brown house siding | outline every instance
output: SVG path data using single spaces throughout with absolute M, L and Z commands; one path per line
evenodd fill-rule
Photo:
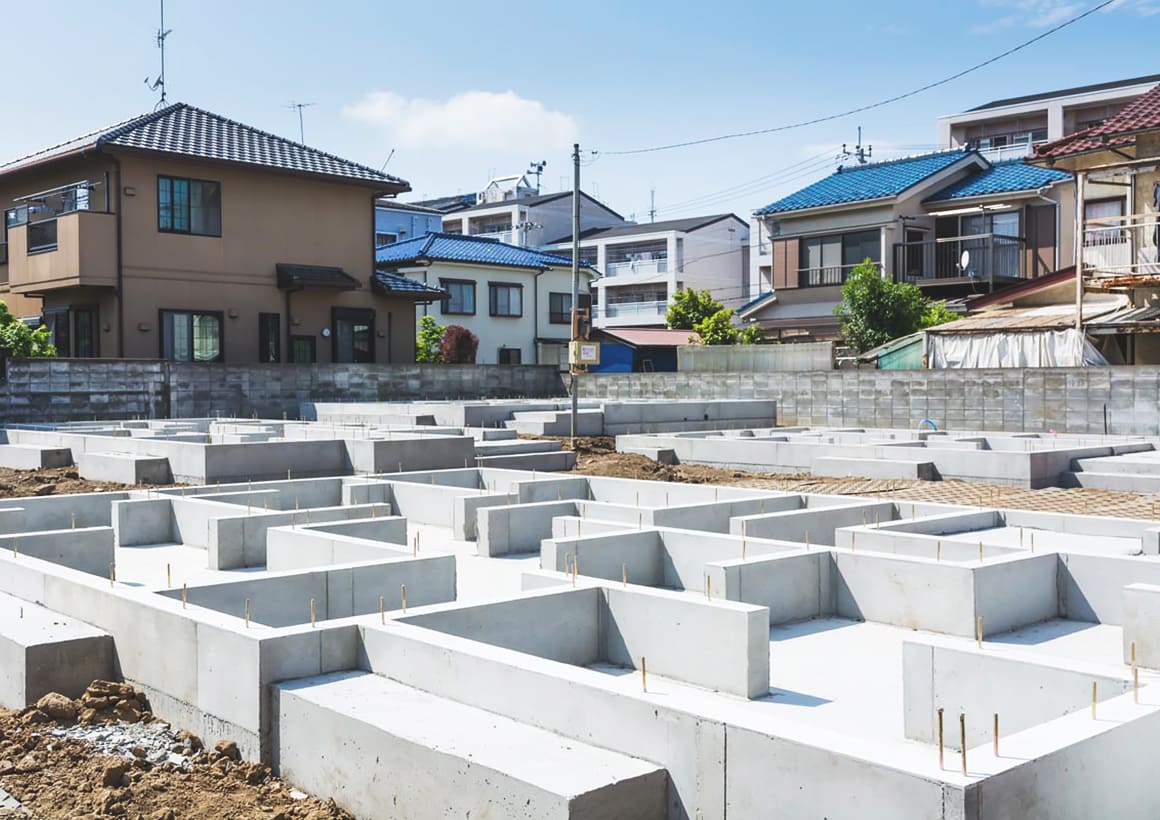
M 797 274 L 799 255 L 799 242 L 797 238 L 790 239 L 774 240 L 772 244 L 773 282 L 774 290 L 793 288 L 797 288 Z

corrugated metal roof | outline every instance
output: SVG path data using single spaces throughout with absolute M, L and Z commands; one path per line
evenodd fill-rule
M 665 347 L 699 343 L 700 338 L 697 332 L 689 330 L 630 328 L 605 328 L 600 331 L 607 336 L 613 337 L 635 347 Z
M 0 173 L 12 171 L 87 148 L 94 149 L 109 146 L 237 163 L 279 170 L 323 175 L 380 184 L 398 191 L 410 190 L 407 182 L 374 169 L 292 141 L 184 103 L 176 103 L 159 110 L 35 153 L 0 166 Z
M 1035 158 L 1049 158 L 1105 150 L 1134 143 L 1134 134 L 1144 130 L 1160 129 L 1160 84 L 1131 102 L 1117 114 L 1101 124 L 1037 147 Z
M 1011 332 L 1041 330 L 1074 327 L 1075 321 L 1074 304 L 1059 304 L 1025 308 L 996 308 L 927 329 L 926 333 L 939 334 L 992 332 Z M 1116 311 L 1123 307 L 1123 299 L 1085 301 L 1083 308 L 1085 323 L 1099 317 Z
M 840 168 L 831 175 L 756 211 L 758 215 L 790 212 L 804 209 L 894 197 L 927 178 L 968 158 L 981 159 L 977 152 L 956 149 L 887 161 Z
M 376 253 L 377 266 L 388 268 L 404 266 L 422 259 L 495 266 L 540 269 L 551 267 L 571 267 L 571 259 L 501 242 L 492 238 L 432 232 L 422 236 L 388 245 L 378 249 Z
M 943 189 L 923 201 L 927 203 L 1040 189 L 1069 179 L 1073 176 L 1067 172 L 1025 164 L 1021 159 L 993 164 L 990 168 L 983 169 Z

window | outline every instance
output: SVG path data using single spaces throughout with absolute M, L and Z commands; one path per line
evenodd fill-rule
M 393 244 L 398 241 L 397 234 L 393 233 L 379 232 L 375 232 L 375 247 L 381 247 Z
M 337 363 L 374 363 L 374 309 L 332 308 L 332 337 L 333 351 L 332 360 Z
M 552 324 L 571 324 L 571 294 L 553 292 L 549 294 L 549 322 Z
M 1124 207 L 1124 199 L 1104 199 L 1085 201 L 1085 223 L 1084 246 L 1095 246 L 1119 243 L 1124 239 L 1124 232 L 1118 229 L 1122 222 Z
M 448 297 L 441 301 L 441 313 L 445 315 L 474 315 L 476 311 L 475 306 L 475 283 L 469 280 L 439 279 L 440 287 L 447 292 Z
M 290 359 L 293 364 L 311 364 L 316 362 L 316 342 L 314 336 L 300 335 L 295 335 L 290 337 Z
M 503 365 L 517 365 L 521 364 L 521 348 L 500 347 L 498 351 L 498 364 Z
M 880 230 L 862 231 L 801 239 L 800 248 L 799 287 L 841 285 L 851 269 L 868 258 L 875 263 L 881 263 Z
M 258 361 L 262 363 L 276 363 L 281 361 L 280 352 L 280 313 L 259 313 L 259 328 Z
M 224 360 L 223 349 L 223 325 L 221 312 L 202 312 L 161 310 L 161 357 L 171 361 L 220 362 Z
M 221 235 L 221 200 L 220 183 L 208 181 L 158 176 L 158 231 L 217 237 Z
M 489 283 L 489 311 L 491 316 L 506 317 L 522 317 L 522 285 L 501 283 Z

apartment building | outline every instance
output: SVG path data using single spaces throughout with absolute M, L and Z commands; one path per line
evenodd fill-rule
M 881 162 L 850 165 L 754 212 L 754 221 L 763 238 L 755 263 L 755 279 L 763 291 L 738 310 L 741 320 L 760 324 L 772 337 L 787 340 L 839 340 L 841 324 L 833 311 L 841 299 L 841 286 L 852 268 L 869 258 L 887 276 L 917 284 L 934 298 L 955 298 L 985 293 L 1008 284 L 1052 272 L 1072 257 L 1071 232 L 1061 225 L 1074 211 L 1074 192 L 1070 174 L 1053 169 L 1032 167 L 1020 161 L 991 162 L 976 150 L 954 149 Z
M 595 268 L 601 275 L 593 284 L 592 324 L 598 328 L 627 327 L 664 327 L 667 310 L 675 291 L 686 288 L 708 291 L 726 307 L 735 307 L 747 301 L 749 290 L 747 281 L 750 226 L 734 214 L 715 214 L 701 217 L 582 230 L 579 243 L 582 262 Z M 572 238 L 570 231 L 544 246 L 547 250 L 571 256 Z
M 406 181 L 180 102 L 0 166 L 0 207 L 5 213 L 0 270 L 0 299 L 15 302 L 23 316 L 37 300 L 61 355 L 78 357 L 161 358 L 179 361 L 242 363 L 275 362 L 399 362 L 414 361 L 414 302 L 440 298 L 442 293 L 394 276 L 374 277 L 375 199 L 410 190 Z
M 383 197 L 377 200 L 375 206 L 374 243 L 376 248 L 404 240 L 422 236 L 431 232 L 440 232 L 442 225 L 442 213 L 435 209 L 415 204 L 400 202 L 392 198 Z
M 570 258 L 504 243 L 492 237 L 441 233 L 437 232 L 378 248 L 378 270 L 385 275 L 404 277 L 422 287 L 438 289 L 444 295 L 440 301 L 420 307 L 417 316 L 432 315 L 440 325 L 456 324 L 470 329 L 479 339 L 476 362 L 482 364 L 540 364 L 567 365 L 567 345 L 571 337 L 572 273 Z M 580 308 L 587 308 L 591 268 L 581 267 Z
M 938 118 L 938 145 L 943 148 L 960 148 L 968 145 L 978 150 L 991 162 L 1030 156 L 1036 146 L 1099 125 L 1120 112 L 1125 106 L 1160 82 L 1159 74 L 995 100 L 959 113 Z

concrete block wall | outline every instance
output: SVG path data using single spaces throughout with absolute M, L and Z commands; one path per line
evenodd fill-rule
M 1160 366 L 1125 367 L 885 371 L 881 370 L 595 374 L 580 377 L 577 390 L 583 399 L 771 399 L 777 402 L 778 423 L 788 425 L 870 426 L 911 428 L 927 417 L 941 428 L 1005 431 L 1055 431 L 1074 433 L 1103 433 L 1106 406 L 1108 434 L 1160 435 L 1160 416 L 1155 412 L 1160 399 Z
M 4 378 L 0 378 L 0 419 L 11 424 L 106 419 L 202 417 L 224 415 L 298 418 L 300 404 L 315 401 L 386 401 L 465 398 L 560 397 L 566 392 L 558 370 L 555 366 L 441 365 L 398 364 L 238 365 L 175 363 L 156 360 L 9 359 Z

